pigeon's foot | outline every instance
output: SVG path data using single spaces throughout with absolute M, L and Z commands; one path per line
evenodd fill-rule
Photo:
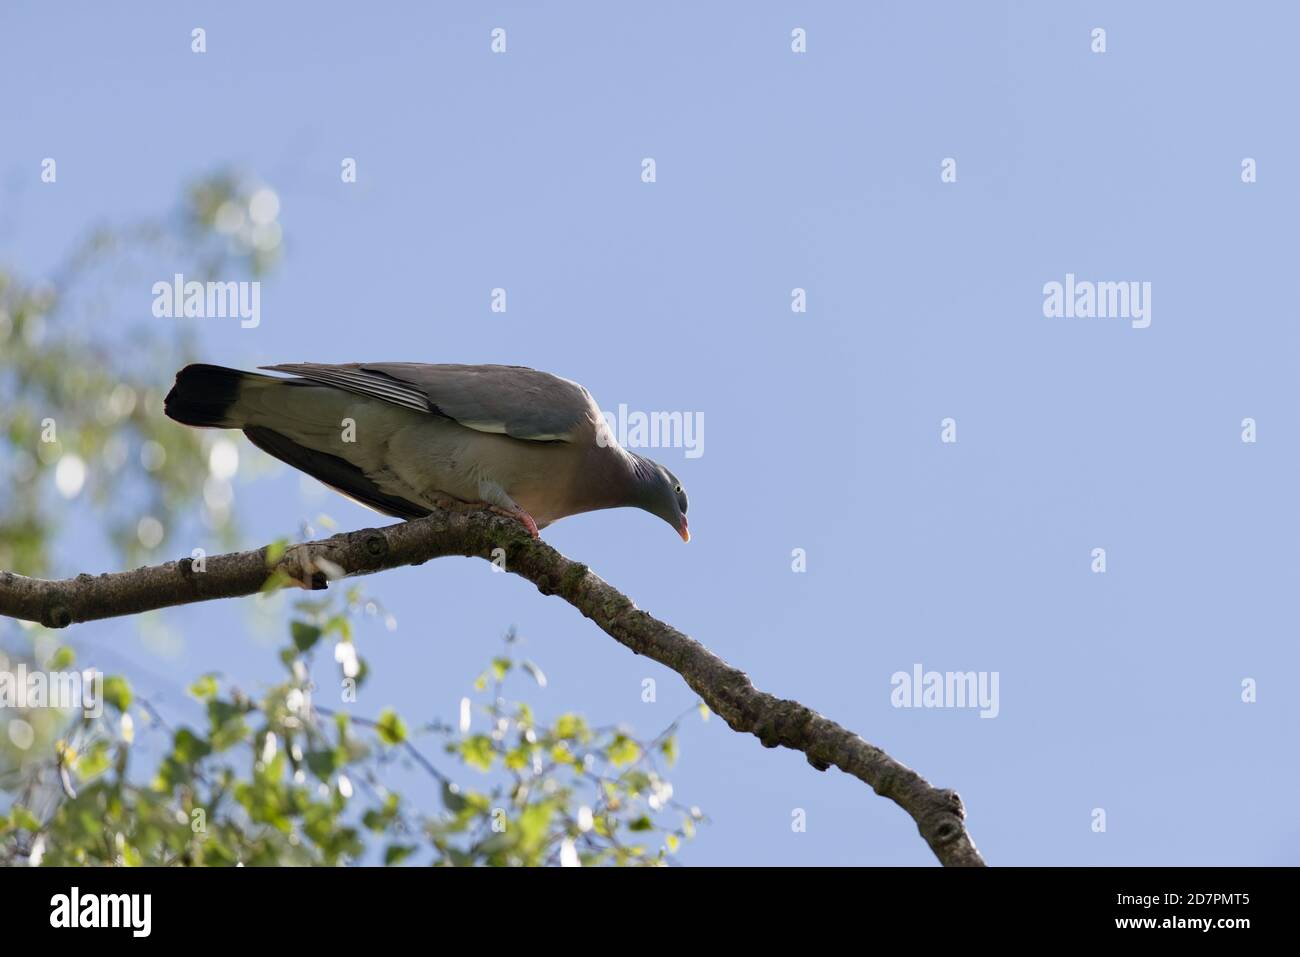
M 448 498 L 439 497 L 432 500 L 435 506 L 444 510 L 461 512 L 486 510 L 499 515 L 516 520 L 524 526 L 532 538 L 536 539 L 540 538 L 538 526 L 530 514 L 518 507 L 512 508 L 498 506 L 485 503 L 470 503 Z
M 534 518 L 521 508 L 510 509 L 492 505 L 488 506 L 488 510 L 508 518 L 512 518 L 524 525 L 533 539 L 539 539 L 539 530 Z

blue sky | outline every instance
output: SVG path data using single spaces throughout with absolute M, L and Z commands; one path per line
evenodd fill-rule
M 205 360 L 244 368 L 276 361 L 520 362 L 582 381 L 605 408 L 694 411 L 706 421 L 705 455 L 648 450 L 679 475 L 691 495 L 691 544 L 645 513 L 627 510 L 572 517 L 544 531 L 545 538 L 749 674 L 761 689 L 804 701 L 965 798 L 972 835 L 991 864 L 1295 864 L 1300 836 L 1276 802 L 1297 789 L 1294 607 L 1297 331 L 1292 280 L 1297 197 L 1293 176 L 1296 11 L 1282 5 L 953 3 L 693 4 L 369 4 L 334 10 L 243 2 L 109 5 L 9 3 L 0 10 L 0 83 L 8 92 L 0 142 L 0 260 L 38 277 L 93 223 L 128 221 L 168 208 L 193 177 L 227 164 L 255 173 L 280 195 L 286 257 L 262 290 L 262 325 L 197 320 Z M 368 580 L 400 625 L 365 629 L 359 639 L 375 673 L 356 710 L 445 718 L 512 623 L 551 680 L 538 705 L 655 733 L 695 698 L 671 672 L 632 655 L 563 603 L 479 562 L 446 559 Z M 675 793 L 714 819 L 679 856 L 687 864 L 933 864 L 908 817 L 855 780 L 733 733 L 719 720 L 686 724 Z M 131 621 L 86 624 L 75 632 L 180 710 L 183 683 L 212 668 L 249 687 L 278 678 L 272 636 L 253 628 L 249 601 L 167 611 L 173 641 L 148 640 Z M 305 498 L 297 474 L 240 475 L 235 504 L 250 548 L 326 511 L 344 528 L 375 524 L 375 516 L 336 496 Z M 892 707 L 890 675 L 919 663 L 930 670 L 998 672 L 1001 713 Z M 1043 286 L 1070 273 L 1087 280 L 1151 282 L 1152 323 L 1044 317 Z M 120 299 L 122 326 L 153 320 L 149 285 Z M 81 550 L 65 555 L 61 572 L 94 571 Z M 39 183 L 41 158 L 58 158 L 58 184 Z M 341 158 L 357 159 L 358 183 L 340 182 Z M 490 53 L 492 28 L 507 29 L 508 53 Z M 207 29 L 207 54 L 189 52 L 194 26 Z M 492 288 L 508 290 L 508 312 L 489 311 Z M 807 29 L 807 54 L 791 53 L 792 28 Z M 792 288 L 807 289 L 807 313 L 791 312 Z M 658 702 L 641 702 L 643 678 L 658 680 Z M 940 421 L 955 419 L 958 442 L 940 442 Z M 1242 679 L 1258 681 L 1258 702 L 1241 702 Z M 1258 182 L 1241 182 L 1244 157 L 1258 161 Z M 1240 441 L 1244 417 L 1258 422 L 1258 442 Z M 791 572 L 793 548 L 807 550 L 807 573 Z M 642 158 L 656 159 L 657 182 L 641 182 Z M 940 163 L 955 158 L 957 182 L 940 182 Z M 1090 51 L 1093 28 L 1106 29 L 1107 52 Z M 791 831 L 793 809 L 807 811 L 807 833 Z M 1093 808 L 1106 809 L 1106 833 L 1092 832 Z M 1090 570 L 1096 547 L 1106 548 L 1107 572 Z

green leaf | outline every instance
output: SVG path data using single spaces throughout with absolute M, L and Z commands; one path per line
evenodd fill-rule
M 386 866 L 393 866 L 399 864 L 418 849 L 416 845 L 391 845 L 385 849 L 384 862 Z
M 211 746 L 187 728 L 182 727 L 175 733 L 173 747 L 173 757 L 176 761 L 186 765 L 191 765 L 205 757 L 211 752 Z
M 520 815 L 518 820 L 519 842 L 521 848 L 526 853 L 538 851 L 545 842 L 555 806 L 550 802 L 541 802 L 528 806 Z
M 647 815 L 643 815 L 628 823 L 628 829 L 635 832 L 641 832 L 653 830 L 655 825 Z
M 247 709 L 239 704 L 216 698 L 207 701 L 207 709 L 210 725 L 211 746 L 213 750 L 222 751 L 244 742 L 247 734 L 247 726 L 242 717 Z
M 442 791 L 443 804 L 450 813 L 457 814 L 464 810 L 468 805 L 468 803 L 455 784 L 447 782 L 443 784 Z
M 266 547 L 266 566 L 269 568 L 277 564 L 283 557 L 288 547 L 288 543 L 287 539 L 282 538 L 276 540 Z
M 268 577 L 259 590 L 261 594 L 269 594 L 280 590 L 293 583 L 294 579 L 287 572 L 282 569 L 276 568 Z
M 75 659 L 75 655 L 72 649 L 66 646 L 62 646 L 52 656 L 48 665 L 49 670 L 56 671 L 67 670 L 73 663 Z
M 31 832 L 38 832 L 41 828 L 41 824 L 33 814 L 27 809 L 19 805 L 14 805 L 10 811 L 10 815 L 13 825 Z
M 215 696 L 220 691 L 214 674 L 209 673 L 202 676 L 189 686 L 189 693 L 198 700 L 206 700 Z
M 620 767 L 633 763 L 639 759 L 642 754 L 640 744 L 624 735 L 618 734 L 608 749 L 608 758 L 615 766 Z
M 629 770 L 622 775 L 621 780 L 624 788 L 628 794 L 635 795 L 647 792 L 651 789 L 651 778 L 646 772 L 638 770 Z
M 363 816 L 363 822 L 367 828 L 377 833 L 383 833 L 396 818 L 400 802 L 397 794 L 391 792 L 387 795 L 383 808 L 367 810 Z
M 104 679 L 103 686 L 103 696 L 105 701 L 123 713 L 128 709 L 132 700 L 132 692 L 129 684 L 126 679 L 120 676 L 109 676 Z
M 390 745 L 398 745 L 407 739 L 408 730 L 406 725 L 393 709 L 387 708 L 381 714 L 376 724 L 376 730 L 383 742 Z
M 351 623 L 345 614 L 335 614 L 328 619 L 324 627 L 325 633 L 338 633 L 343 640 L 351 641 L 352 637 L 352 628 Z
M 294 643 L 300 653 L 304 653 L 310 650 L 323 634 L 323 630 L 318 626 L 295 620 L 291 624 L 291 634 Z
M 485 772 L 491 768 L 494 756 L 494 751 L 491 739 L 487 735 L 479 734 L 467 738 L 461 742 L 459 749 L 462 757 L 467 764 Z
M 96 776 L 106 770 L 110 766 L 109 746 L 107 741 L 99 740 L 89 750 L 78 757 L 74 765 L 77 774 L 83 779 L 88 779 Z
M 308 751 L 305 755 L 305 761 L 309 769 L 321 780 L 326 780 L 338 766 L 338 757 L 335 751 L 331 750 L 318 750 Z
M 670 767 L 676 762 L 678 755 L 676 736 L 674 735 L 666 738 L 661 744 L 660 749 Z
M 556 721 L 552 733 L 556 738 L 565 739 L 576 739 L 586 742 L 590 737 L 590 733 L 585 719 L 579 715 L 571 713 L 564 713 Z
M 503 657 L 497 657 L 492 660 L 491 667 L 493 675 L 497 681 L 502 681 L 513 666 L 511 659 Z

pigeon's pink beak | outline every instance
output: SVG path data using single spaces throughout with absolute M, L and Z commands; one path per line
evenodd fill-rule
M 690 534 L 686 518 L 683 514 L 681 518 L 681 524 L 678 530 L 681 537 L 684 542 L 690 542 Z

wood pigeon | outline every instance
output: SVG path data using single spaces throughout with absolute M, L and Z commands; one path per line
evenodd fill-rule
M 376 511 L 408 520 L 428 514 L 435 507 L 481 504 L 519 520 L 535 538 L 539 529 L 565 516 L 604 508 L 635 506 L 662 518 L 688 542 L 687 496 L 680 482 L 667 468 L 617 445 L 595 401 L 581 384 L 522 366 L 401 363 L 353 363 L 338 365 L 302 363 L 261 367 L 293 378 L 263 375 L 200 363 L 182 368 L 164 404 L 167 416 L 189 426 L 240 429 L 259 448 Z

